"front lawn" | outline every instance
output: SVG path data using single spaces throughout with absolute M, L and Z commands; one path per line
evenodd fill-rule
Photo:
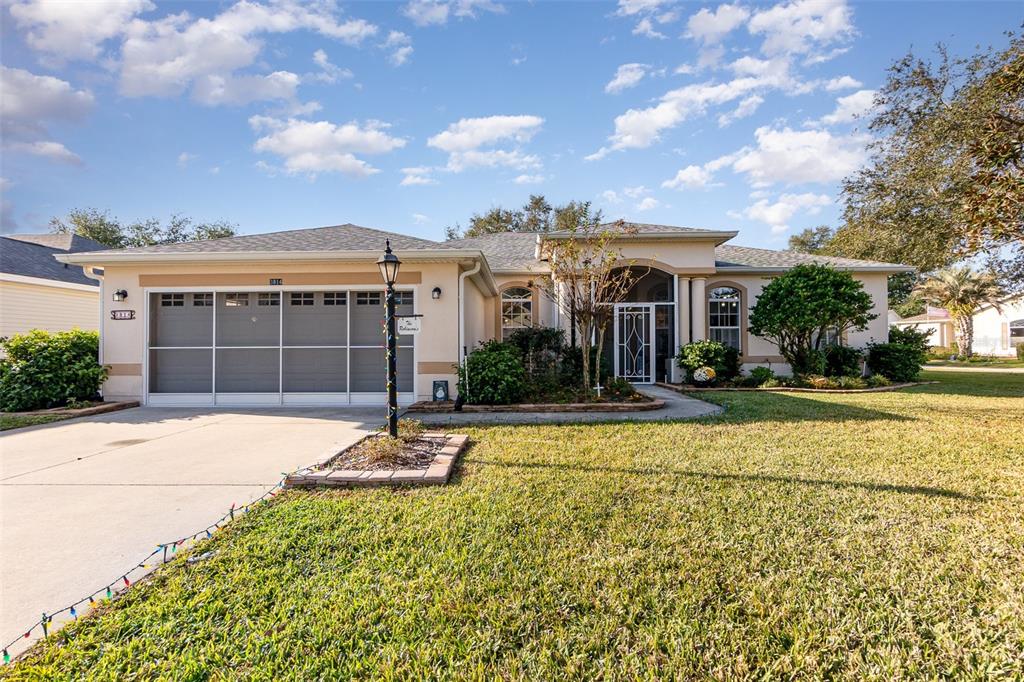
M 934 372 L 924 376 L 943 383 L 875 394 L 714 393 L 706 397 L 727 407 L 724 415 L 695 422 L 477 428 L 452 486 L 420 489 L 290 492 L 217 535 L 203 548 L 213 555 L 188 566 L 182 560 L 107 609 L 64 630 L 7 673 L 12 679 L 97 678 L 273 679 L 404 678 L 544 679 L 549 678 L 829 678 L 1015 677 L 1024 669 L 1024 376 Z
M 995 368 L 1017 368 L 1024 367 L 1024 360 L 1020 360 L 1015 357 L 979 356 L 966 361 L 958 360 L 930 360 L 927 364 L 933 366 L 967 367 L 974 368 L 994 367 Z

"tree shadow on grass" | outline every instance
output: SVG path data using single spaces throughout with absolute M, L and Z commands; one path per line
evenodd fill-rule
M 930 372 L 926 369 L 921 376 L 922 380 L 936 381 L 940 383 L 921 386 L 909 390 L 915 393 L 940 394 L 986 397 L 1001 397 L 1024 398 L 1024 373 L 1014 373 L 987 372 L 980 368 L 977 372 L 950 372 L 934 371 Z
M 694 397 L 722 406 L 725 410 L 721 414 L 703 419 L 702 421 L 735 423 L 768 421 L 775 422 L 805 422 L 810 421 L 833 422 L 862 421 L 915 421 L 914 417 L 846 403 L 829 399 L 823 400 L 812 394 L 766 392 L 719 392 L 698 394 Z M 826 397 L 839 396 L 872 396 L 885 394 L 821 394 Z
M 656 469 L 527 462 L 506 462 L 469 458 L 465 458 L 465 463 L 511 468 L 544 469 L 555 469 L 573 472 L 587 472 L 661 477 L 666 476 L 730 482 L 738 482 L 794 484 L 839 489 L 859 489 L 873 492 L 905 494 L 954 499 L 981 503 L 987 499 L 983 496 L 971 495 L 948 489 L 925 486 L 902 485 L 881 483 L 853 481 L 840 481 L 765 474 L 744 474 L 722 473 L 675 469 Z

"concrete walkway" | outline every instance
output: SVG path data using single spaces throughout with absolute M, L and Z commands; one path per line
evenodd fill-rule
M 13 431 L 0 436 L 0 638 L 3 646 L 39 619 L 43 611 L 51 613 L 98 590 L 134 566 L 159 545 L 198 532 L 222 516 L 234 502 L 240 508 L 278 482 L 284 474 L 314 461 L 327 449 L 347 446 L 382 422 L 380 407 L 368 408 L 207 409 L 139 408 Z M 9 652 L 13 657 L 41 634 L 38 627 L 29 640 L 21 639 Z M 87 604 L 76 607 L 79 615 L 87 611 Z
M 675 420 L 696 418 L 721 413 L 721 407 L 657 386 L 643 386 L 641 392 L 665 401 L 665 407 L 656 410 L 632 412 L 584 412 L 540 413 L 512 412 L 412 413 L 405 415 L 433 426 L 485 424 L 528 424 L 579 423 Z

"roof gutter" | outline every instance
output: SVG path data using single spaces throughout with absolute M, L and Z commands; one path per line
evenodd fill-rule
M 458 351 L 457 355 L 460 365 L 464 363 L 466 354 L 465 339 L 465 315 L 464 311 L 465 299 L 465 282 L 466 278 L 477 274 L 481 271 L 483 261 L 477 261 L 473 268 L 459 274 L 458 288 Z
M 699 232 L 647 232 L 625 233 L 613 235 L 613 240 L 670 241 L 707 241 L 712 240 L 719 245 L 737 236 L 739 231 L 709 231 Z M 541 238 L 548 240 L 565 240 L 574 238 L 578 233 L 553 233 L 538 235 L 538 243 Z
M 111 251 L 83 252 L 53 255 L 59 262 L 80 265 L 96 265 L 120 263 L 199 262 L 234 262 L 290 260 L 353 262 L 368 260 L 375 261 L 380 255 L 380 250 L 352 251 L 255 251 L 233 252 L 142 252 L 109 250 Z M 476 249 L 416 249 L 401 252 L 402 260 L 407 262 L 421 260 L 453 260 L 483 257 L 483 253 Z

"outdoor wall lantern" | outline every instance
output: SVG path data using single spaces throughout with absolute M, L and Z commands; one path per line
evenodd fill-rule
M 431 293 L 432 299 L 437 300 L 441 298 L 442 293 L 442 289 L 439 287 L 434 287 Z
M 388 410 L 388 432 L 391 437 L 397 438 L 398 434 L 397 377 L 396 338 L 397 334 L 396 325 L 395 294 L 394 289 L 401 262 L 392 252 L 389 240 L 386 240 L 386 246 L 385 253 L 377 262 L 386 286 L 385 306 L 386 322 L 386 340 L 387 344 L 386 359 L 386 379 Z
M 118 289 L 113 294 L 113 300 L 116 302 L 122 302 L 127 299 L 128 295 L 127 291 L 123 289 Z

